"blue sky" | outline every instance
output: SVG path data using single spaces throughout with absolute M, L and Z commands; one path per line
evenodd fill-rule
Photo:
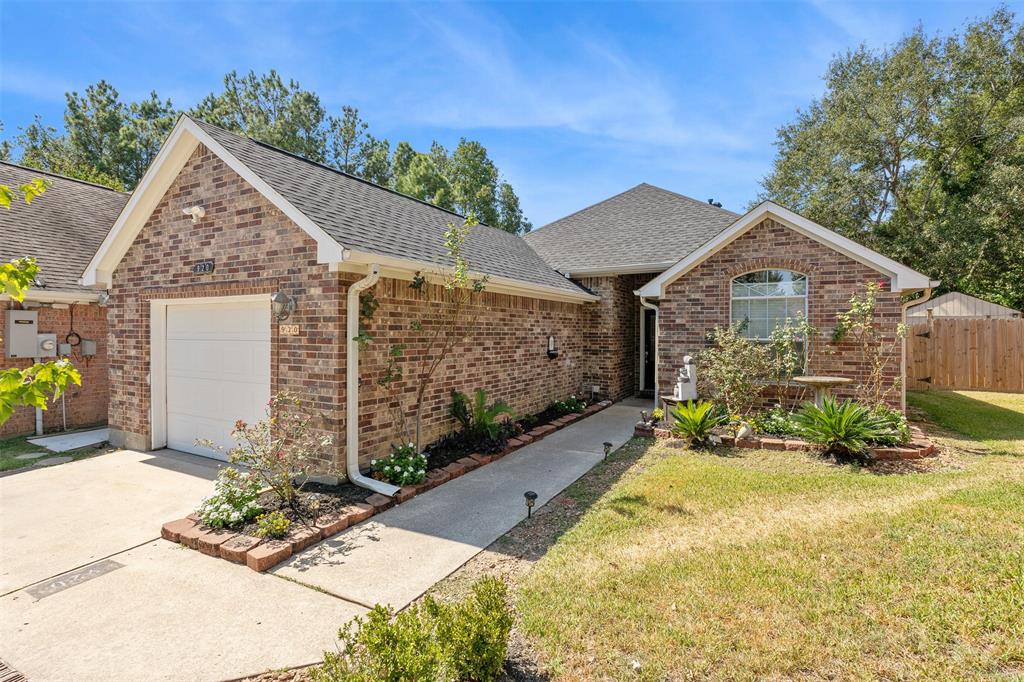
M 822 91 L 821 77 L 831 56 L 863 43 L 881 48 L 921 23 L 929 33 L 956 31 L 966 20 L 989 14 L 995 3 L 584 3 L 212 3 L 19 3 L 0 0 L 0 117 L 9 136 L 39 113 L 53 126 L 62 121 L 64 93 L 106 78 L 129 100 L 155 90 L 185 109 L 219 86 L 225 72 L 275 69 L 318 93 L 332 113 L 347 103 L 358 107 L 376 135 L 426 148 L 432 138 L 452 147 L 462 135 L 481 140 L 520 195 L 526 215 L 538 226 L 644 181 L 702 199 L 714 197 L 733 210 L 743 210 L 756 195 L 773 158 L 775 131 Z M 1022 3 L 1009 4 L 1020 15 Z

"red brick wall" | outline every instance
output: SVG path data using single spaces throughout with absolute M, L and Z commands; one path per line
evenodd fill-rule
M 639 299 L 633 292 L 654 277 L 653 274 L 592 277 L 579 279 L 581 284 L 600 296 L 601 300 L 590 307 L 590 326 L 591 332 L 585 381 L 587 385 L 598 385 L 602 395 L 617 400 L 634 395 L 639 389 L 640 355 L 639 342 L 640 306 Z
M 107 369 L 107 332 L 106 309 L 96 305 L 74 305 L 74 330 L 84 339 L 97 341 L 97 355 L 87 360 L 80 353 L 80 346 L 69 358 L 82 375 L 82 386 L 74 386 L 65 393 L 63 401 L 58 400 L 43 412 L 43 425 L 46 432 L 62 430 L 65 417 L 68 429 L 104 424 L 107 418 L 108 394 Z M 60 344 L 72 329 L 70 308 L 63 309 L 44 306 L 39 308 L 39 333 L 56 333 Z M 10 420 L 0 426 L 0 437 L 35 433 L 35 409 L 27 407 L 17 409 Z M 31 360 L 9 359 L 3 351 L 0 357 L 0 369 L 15 367 L 24 368 L 31 365 Z M 5 338 L 6 310 L 12 305 L 8 302 L 0 302 L 0 338 Z
M 286 322 L 300 326 L 300 336 L 281 336 L 276 325 L 272 335 L 272 391 L 290 390 L 304 397 L 322 416 L 321 428 L 336 437 L 331 456 L 337 465 L 344 461 L 345 406 L 345 311 L 347 286 L 361 276 L 332 272 L 316 262 L 316 243 L 210 152 L 200 147 L 167 192 L 114 274 L 110 303 L 111 391 L 110 424 L 131 447 L 145 447 L 149 440 L 149 299 L 263 293 L 282 290 L 296 297 L 298 308 Z M 455 351 L 438 373 L 428 397 L 423 442 L 451 428 L 448 412 L 451 390 L 487 389 L 491 399 L 502 398 L 520 412 L 533 411 L 582 388 L 588 339 L 588 306 L 537 300 L 486 292 L 480 299 L 479 331 Z M 390 341 L 408 344 L 405 390 L 412 390 L 412 367 L 417 335 L 408 325 L 414 318 L 429 322 L 438 309 L 425 301 L 433 292 L 417 293 L 403 281 L 383 280 L 373 290 L 381 303 L 369 327 L 376 340 L 362 355 L 360 405 L 361 461 L 385 452 L 393 436 L 382 390 L 375 385 Z M 183 206 L 203 204 L 207 215 L 196 226 L 182 212 Z M 216 271 L 202 276 L 191 273 L 193 262 L 215 257 Z M 560 356 L 551 361 L 545 352 L 548 334 L 555 334 Z
M 899 294 L 890 291 L 888 279 L 873 269 L 767 218 L 669 286 L 660 304 L 659 384 L 667 392 L 675 383 L 675 376 L 684 356 L 707 347 L 706 334 L 715 327 L 728 325 L 730 312 L 730 281 L 737 275 L 760 269 L 790 269 L 808 276 L 808 319 L 820 332 L 809 362 L 809 373 L 849 377 L 859 382 L 865 378 L 869 369 L 856 345 L 849 341 L 833 344 L 830 339 L 837 313 L 846 310 L 851 296 L 863 292 L 866 282 L 884 282 L 885 289 L 878 298 L 877 319 L 890 341 L 895 338 L 902 313 Z M 900 349 L 897 343 L 887 367 L 888 380 L 895 383 L 900 375 Z M 891 393 L 891 403 L 899 408 L 900 392 L 896 390 Z M 839 396 L 852 397 L 853 389 L 835 391 Z

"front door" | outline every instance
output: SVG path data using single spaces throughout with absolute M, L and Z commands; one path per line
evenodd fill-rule
M 648 391 L 653 391 L 655 386 L 656 329 L 656 311 L 644 307 L 643 312 L 643 329 L 644 333 L 643 340 L 643 380 L 642 389 Z

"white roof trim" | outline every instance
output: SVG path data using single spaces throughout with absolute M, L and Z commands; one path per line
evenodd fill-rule
M 346 256 L 345 248 L 302 213 L 244 164 L 211 137 L 187 116 L 182 115 L 156 157 L 82 275 L 81 282 L 84 286 L 110 288 L 113 272 L 162 198 L 198 145 L 202 144 L 208 148 L 315 240 L 317 244 L 317 260 L 321 263 L 342 262 Z
M 78 292 L 46 289 L 37 287 L 31 287 L 25 293 L 23 301 L 32 301 L 42 303 L 69 303 L 84 304 L 99 303 L 101 291 L 82 291 Z M 0 294 L 0 301 L 11 300 L 6 294 Z
M 655 263 L 642 263 L 586 268 L 570 268 L 560 271 L 567 278 L 591 277 L 609 275 L 640 274 L 662 272 L 677 262 L 675 261 L 666 261 Z
M 738 219 L 730 226 L 637 291 L 637 295 L 648 297 L 661 297 L 668 285 L 672 283 L 769 216 L 786 226 L 884 274 L 891 277 L 893 291 L 912 291 L 928 288 L 934 285 L 928 277 L 795 213 L 771 201 L 764 201 Z

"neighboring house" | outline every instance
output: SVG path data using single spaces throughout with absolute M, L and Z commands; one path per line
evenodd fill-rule
M 930 314 L 932 318 L 988 319 L 995 318 L 1021 318 L 1021 311 L 965 294 L 958 292 L 949 292 L 921 304 L 908 307 L 907 312 L 907 324 L 918 324 L 927 322 Z
M 0 262 L 26 256 L 34 257 L 40 267 L 38 279 L 20 304 L 0 294 L 0 337 L 4 338 L 0 369 L 30 366 L 32 358 L 10 357 L 9 310 L 23 310 L 33 314 L 19 317 L 36 320 L 36 332 L 56 335 L 57 353 L 65 343 L 69 358 L 82 374 L 82 387 L 74 386 L 45 412 L 26 407 L 18 409 L 13 417 L 0 427 L 0 437 L 102 424 L 107 420 L 108 398 L 107 367 L 107 311 L 99 304 L 102 292 L 79 285 L 80 275 L 128 199 L 129 195 L 92 184 L 0 161 L 0 184 L 16 187 L 39 177 L 51 183 L 49 189 L 29 206 L 20 200 L 13 202 L 9 210 L 0 208 Z
M 386 364 L 388 343 L 419 339 L 409 321 L 436 318 L 436 287 L 420 292 L 408 286 L 414 277 L 450 267 L 442 242 L 446 226 L 462 217 L 183 115 L 84 273 L 82 283 L 110 291 L 111 394 L 110 423 L 114 442 L 138 448 L 170 447 L 217 456 L 194 442 L 199 437 L 225 443 L 235 419 L 257 420 L 270 394 L 287 389 L 306 399 L 324 416 L 320 428 L 336 436 L 330 459 L 362 464 L 386 451 L 394 436 L 381 388 L 374 382 Z M 581 392 L 619 399 L 641 390 L 668 392 L 683 356 L 702 348 L 707 330 L 737 318 L 740 305 L 756 330 L 763 330 L 781 311 L 804 309 L 823 331 L 831 330 L 835 314 L 866 281 L 884 281 L 880 318 L 893 335 L 902 316 L 899 294 L 931 287 L 929 279 L 769 202 L 742 216 L 645 184 L 520 238 L 484 225 L 473 229 L 465 250 L 474 271 L 489 277 L 475 335 L 449 359 L 426 399 L 424 443 L 452 429 L 448 411 L 452 390 L 486 389 L 490 400 L 504 399 L 520 414 L 543 409 L 550 401 Z M 370 287 L 381 304 L 365 330 L 377 339 L 362 351 L 352 339 L 358 330 L 359 289 Z M 836 355 L 812 359 L 812 367 L 849 376 L 863 375 L 868 368 L 840 348 Z M 761 279 L 765 270 L 800 273 L 783 276 L 781 299 Z M 287 320 L 277 319 L 270 299 L 295 301 Z M 408 372 L 401 390 L 413 390 Z M 547 353 L 550 338 L 558 353 Z

